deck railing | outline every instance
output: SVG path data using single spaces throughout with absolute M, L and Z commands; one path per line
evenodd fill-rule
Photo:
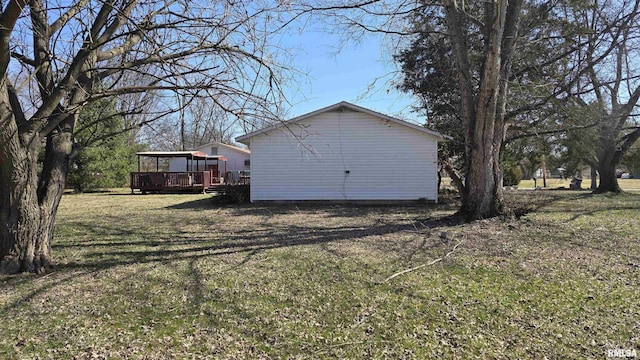
M 226 172 L 225 177 L 225 181 L 224 181 L 226 185 L 249 185 L 250 183 L 250 172 L 248 171 L 228 171 L 230 172 Z
M 131 190 L 138 189 L 144 191 L 178 190 L 187 189 L 206 189 L 213 183 L 219 183 L 220 179 L 219 174 L 213 174 L 209 171 L 194 171 L 192 172 L 131 172 L 130 177 Z

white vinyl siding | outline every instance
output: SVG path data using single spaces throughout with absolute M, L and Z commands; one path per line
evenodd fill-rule
M 437 137 L 400 124 L 381 119 L 365 113 L 347 110 L 324 112 L 284 128 L 275 129 L 251 138 L 251 200 L 413 200 L 422 198 L 437 200 Z
M 250 156 L 249 154 L 241 152 L 222 146 L 218 146 L 218 155 L 221 155 L 227 158 L 227 162 L 226 165 L 227 167 L 226 171 L 238 171 L 249 170 L 245 165 L 245 160 L 249 160 Z
M 249 170 L 249 167 L 244 164 L 246 160 L 250 159 L 249 153 L 239 150 L 235 150 L 233 147 L 225 146 L 221 144 L 214 146 L 207 144 L 193 150 L 203 152 L 209 155 L 220 155 L 227 158 L 226 167 L 226 171 L 238 171 Z M 186 159 L 182 158 L 175 158 L 170 160 L 170 171 L 180 172 L 182 171 L 186 171 L 187 163 Z M 204 161 L 199 162 L 201 172 L 204 170 Z M 221 162 L 220 169 L 221 172 L 225 171 L 223 162 Z M 208 161 L 209 166 L 216 163 L 215 161 Z M 216 149 L 216 153 L 212 153 L 213 149 Z M 191 171 L 196 171 L 194 161 L 194 169 Z

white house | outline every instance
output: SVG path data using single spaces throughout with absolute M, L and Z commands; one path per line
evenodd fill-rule
M 238 137 L 236 141 L 249 145 L 251 152 L 251 201 L 290 200 L 381 200 L 385 201 L 426 199 L 437 201 L 437 143 L 444 138 L 438 132 L 416 125 L 346 102 L 341 102 L 272 126 Z
M 227 171 L 235 172 L 249 170 L 250 164 L 250 150 L 231 145 L 218 142 L 212 142 L 200 146 L 192 150 L 202 152 L 208 155 L 213 155 L 224 156 L 226 159 L 226 169 L 217 169 L 222 172 Z M 173 158 L 169 164 L 169 171 L 175 172 L 186 171 L 187 163 L 186 159 L 180 158 Z M 190 171 L 200 171 L 211 170 L 209 169 L 204 169 L 202 164 L 199 169 L 193 169 Z

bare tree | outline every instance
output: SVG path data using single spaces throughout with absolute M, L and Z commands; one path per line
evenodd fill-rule
M 210 106 L 210 98 L 200 96 L 189 98 L 185 96 L 178 96 L 182 107 L 176 112 L 157 121 L 141 130 L 140 135 L 144 137 L 142 141 L 147 147 L 158 150 L 183 150 L 192 149 L 204 144 L 215 141 L 231 144 L 234 136 L 241 127 L 238 119 L 233 115 L 216 106 Z
M 372 32 L 398 36 L 411 35 L 411 30 L 407 20 L 416 18 L 414 12 L 431 12 L 445 19 L 447 34 L 455 60 L 461 106 L 461 114 L 465 146 L 465 182 L 460 213 L 470 220 L 495 216 L 503 212 L 502 183 L 499 159 L 506 128 L 505 107 L 507 96 L 507 87 L 518 31 L 522 0 L 498 0 L 471 7 L 469 3 L 450 0 L 417 2 L 411 1 L 374 1 L 354 3 L 324 3 L 315 6 L 314 11 L 321 11 L 333 18 L 336 23 L 347 27 L 347 37 L 357 37 L 363 33 Z M 481 38 L 481 50 L 477 55 L 481 60 L 471 62 L 467 43 L 468 31 L 467 22 L 473 23 Z M 480 63 L 480 69 L 474 69 L 472 65 Z M 476 81 L 473 74 L 477 74 Z
M 207 98 L 196 98 L 186 109 L 186 115 L 188 120 L 187 135 L 185 142 L 186 148 L 194 148 L 210 142 L 214 142 L 231 143 L 237 129 L 236 122 L 232 117 L 218 108 L 212 107 L 207 107 Z
M 74 135 L 80 111 L 86 104 L 107 97 L 153 93 L 153 108 L 157 116 L 175 111 L 176 103 L 167 94 L 179 90 L 187 92 L 207 91 L 213 106 L 239 119 L 268 118 L 277 111 L 282 99 L 280 83 L 288 68 L 279 64 L 281 49 L 269 46 L 269 39 L 283 22 L 277 2 L 208 2 L 136 0 L 82 0 L 75 2 L 31 0 L 2 0 L 0 18 L 0 272 L 45 271 L 52 264 L 51 243 L 57 209 L 63 192 L 70 158 L 74 155 Z M 122 109 L 139 115 L 146 110 L 122 97 Z M 42 170 L 38 174 L 38 154 L 42 147 L 45 155 Z M 233 99 L 230 103 L 217 101 L 222 97 Z M 252 88 L 246 84 L 260 84 Z
M 499 157 L 506 130 L 505 115 L 505 106 L 507 94 L 507 82 L 509 78 L 520 16 L 522 0 L 499 0 L 491 2 L 485 2 L 478 13 L 468 7 L 468 3 L 449 0 L 418 3 L 417 4 L 401 1 L 384 5 L 374 1 L 362 5 L 359 9 L 362 16 L 382 19 L 369 26 L 359 16 L 350 16 L 345 19 L 354 24 L 353 28 L 363 31 L 384 31 L 401 35 L 410 33 L 402 26 L 408 15 L 415 11 L 432 11 L 439 14 L 443 14 L 447 27 L 448 38 L 454 55 L 461 107 L 461 114 L 465 145 L 465 182 L 460 213 L 470 220 L 494 216 L 502 213 L 503 209 L 501 173 L 499 167 Z M 481 35 L 482 51 L 479 53 L 481 68 L 476 70 L 469 57 L 467 44 L 468 28 L 464 25 L 469 21 L 473 22 Z M 478 76 L 477 86 L 472 74 L 475 70 Z
M 326 13 L 335 23 L 347 27 L 346 36 L 353 38 L 368 32 L 400 36 L 411 35 L 411 26 L 406 19 L 429 18 L 443 19 L 444 37 L 453 55 L 458 86 L 459 110 L 464 140 L 465 166 L 465 180 L 460 213 L 470 220 L 503 214 L 502 179 L 499 163 L 501 149 L 506 140 L 506 131 L 511 127 L 511 140 L 541 134 L 540 124 L 546 124 L 542 134 L 556 134 L 567 131 L 567 125 L 557 113 L 557 106 L 573 105 L 580 97 L 588 107 L 595 100 L 603 111 L 598 119 L 588 119 L 577 127 L 587 129 L 598 123 L 601 148 L 598 163 L 602 178 L 598 191 L 620 191 L 615 183 L 615 167 L 624 153 L 640 136 L 640 128 L 630 118 L 640 95 L 631 54 L 638 49 L 636 36 L 623 30 L 636 31 L 638 1 L 561 2 L 548 4 L 535 2 L 525 7 L 522 0 L 500 0 L 479 3 L 448 0 L 341 2 L 337 0 L 308 7 Z M 555 23 L 520 37 L 520 23 L 523 18 L 534 19 L 536 14 L 523 14 L 532 9 L 544 12 L 551 11 L 569 27 Z M 528 48 L 550 50 L 551 54 L 538 57 L 532 51 L 530 64 L 519 64 L 523 72 L 513 73 L 512 63 L 523 58 L 515 58 L 516 50 L 523 47 Z M 530 92 L 528 99 L 515 108 L 509 88 L 515 85 Z M 533 70 L 550 79 L 548 83 L 532 86 L 527 76 Z
M 617 181 L 616 169 L 625 154 L 640 137 L 640 122 L 634 112 L 640 101 L 640 69 L 635 60 L 640 54 L 640 33 L 636 25 L 640 19 L 640 4 L 636 1 L 624 2 L 597 2 L 591 7 L 586 9 L 579 20 L 581 24 L 591 30 L 585 34 L 587 46 L 584 51 L 584 56 L 589 62 L 585 72 L 584 80 L 577 97 L 584 108 L 594 107 L 598 109 L 593 120 L 597 122 L 597 138 L 592 140 L 592 144 L 598 144 L 594 157 L 589 158 L 585 155 L 587 162 L 593 167 L 597 168 L 600 178 L 598 186 L 593 193 L 617 192 L 621 191 Z M 593 58 L 603 58 L 596 63 Z
M 505 106 L 507 98 L 507 80 L 510 76 L 511 62 L 514 53 L 522 0 L 500 0 L 485 3 L 483 15 L 479 18 L 484 47 L 480 77 L 479 87 L 474 87 L 471 75 L 472 67 L 466 50 L 465 31 L 463 21 L 470 16 L 463 4 L 450 0 L 445 0 L 444 4 L 449 36 L 457 65 L 465 143 L 466 173 L 466 183 L 461 212 L 469 219 L 476 219 L 494 216 L 503 213 L 502 186 L 501 172 L 499 168 L 499 157 L 506 130 L 505 115 Z

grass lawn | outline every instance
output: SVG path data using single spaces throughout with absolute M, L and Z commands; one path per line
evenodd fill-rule
M 621 188 L 627 191 L 640 191 L 640 179 L 618 179 L 618 183 Z M 549 178 L 547 181 L 547 189 L 553 189 L 563 187 L 569 190 L 571 180 L 570 178 L 566 179 L 553 178 Z M 518 185 L 518 187 L 523 189 L 530 188 L 534 188 L 534 180 L 522 180 Z M 591 179 L 583 179 L 582 186 L 583 188 L 588 189 L 590 186 Z M 543 181 L 542 179 L 537 179 L 537 186 L 542 187 Z
M 563 188 L 568 189 L 570 188 L 571 178 L 564 179 L 556 178 L 547 178 L 547 185 L 546 189 L 554 189 Z M 618 183 L 621 188 L 626 191 L 631 191 L 633 192 L 640 191 L 640 179 L 618 179 Z M 529 180 L 521 180 L 517 187 L 520 189 L 533 189 L 535 184 L 542 189 L 543 186 L 543 179 L 538 179 L 536 183 L 531 179 Z M 441 189 L 453 189 L 450 178 L 444 176 L 441 183 Z M 590 179 L 585 178 L 581 184 L 583 189 L 588 189 L 590 186 Z
M 446 217 L 455 211 L 455 203 L 415 206 L 213 206 L 208 195 L 128 195 L 124 192 L 63 196 L 53 250 L 59 265 L 45 276 L 21 275 L 0 278 L 0 359 L 146 359 L 343 358 L 461 358 L 562 359 L 605 358 L 608 350 L 617 349 L 640 352 L 640 194 L 590 196 L 587 192 L 561 191 L 507 191 L 509 202 L 532 210 L 520 219 L 494 219 L 459 225 Z M 393 274 L 415 267 L 420 267 L 386 281 Z

